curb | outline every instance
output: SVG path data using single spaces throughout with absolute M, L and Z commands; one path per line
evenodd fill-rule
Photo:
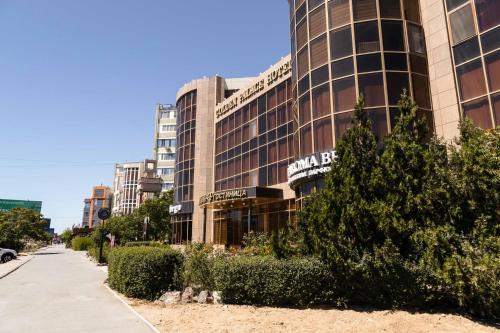
M 0 275 L 0 279 L 1 279 L 9 275 L 17 270 L 21 267 L 23 266 L 34 258 L 33 254 L 32 256 L 23 263 L 14 268 L 6 273 L 2 275 Z
M 126 302 L 113 290 L 105 283 L 103 283 L 103 284 L 108 291 L 116 298 L 120 301 L 131 311 L 145 323 L 153 332 L 157 333 L 161 333 L 157 328 L 141 315 Z

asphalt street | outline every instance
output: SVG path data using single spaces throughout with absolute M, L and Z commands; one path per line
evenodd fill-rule
M 37 253 L 33 259 L 9 275 L 0 280 L 0 333 L 30 333 L 87 332 L 98 333 L 102 332 L 139 333 L 149 333 L 154 332 L 140 318 L 107 290 L 103 283 L 106 278 L 106 273 L 88 260 L 83 253 L 68 250 L 61 246 L 52 246 Z

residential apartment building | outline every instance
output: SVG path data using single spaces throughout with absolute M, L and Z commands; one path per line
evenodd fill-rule
M 92 228 L 96 226 L 101 222 L 98 216 L 99 209 L 104 208 L 111 208 L 111 199 L 112 195 L 110 187 L 99 185 L 101 186 L 94 186 L 92 190 L 91 198 L 85 199 L 84 202 L 84 206 L 82 222 L 82 227 L 87 227 Z
M 174 173 L 176 150 L 176 135 L 177 109 L 172 105 L 157 104 L 155 115 L 155 129 L 153 153 L 153 159 L 157 159 L 157 174 L 162 178 L 162 191 L 167 191 L 173 189 L 174 183 Z
M 161 178 L 157 176 L 157 160 L 146 160 L 142 162 L 134 162 L 115 165 L 115 171 L 113 187 L 113 202 L 112 213 L 119 215 L 127 215 L 131 213 L 143 203 L 147 199 L 152 198 L 161 192 L 162 182 Z

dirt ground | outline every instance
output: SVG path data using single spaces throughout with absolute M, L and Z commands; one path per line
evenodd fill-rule
M 448 314 L 432 314 L 422 313 L 414 314 L 403 311 L 363 311 L 328 309 L 294 309 L 229 305 L 203 305 L 195 304 L 162 306 L 140 301 L 127 299 L 128 303 L 139 313 L 155 326 L 161 332 L 201 332 L 205 333 L 214 332 L 228 333 L 263 332 L 352 332 L 459 332 L 467 333 L 480 332 L 500 332 L 500 329 L 461 316 Z

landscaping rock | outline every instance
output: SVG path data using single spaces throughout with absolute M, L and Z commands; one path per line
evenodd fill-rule
M 158 301 L 159 301 L 165 304 L 176 304 L 180 302 L 181 300 L 181 292 L 179 291 L 174 291 L 172 292 L 167 292 L 160 297 Z
M 197 299 L 198 303 L 201 304 L 207 304 L 208 302 L 209 296 L 209 292 L 207 291 L 202 291 L 198 294 Z
M 184 291 L 182 295 L 182 303 L 189 303 L 193 302 L 194 292 L 192 288 L 191 287 L 187 287 Z
M 220 293 L 221 292 L 215 291 L 213 292 L 212 293 L 212 298 L 213 304 L 222 304 L 222 301 Z

